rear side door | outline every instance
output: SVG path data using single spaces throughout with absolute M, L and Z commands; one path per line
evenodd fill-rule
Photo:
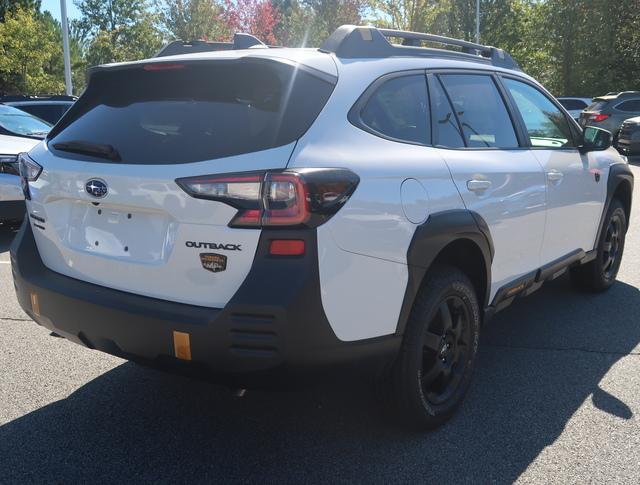
M 540 265 L 539 257 L 544 233 L 546 196 L 544 175 L 540 163 L 523 144 L 522 135 L 516 129 L 505 102 L 505 95 L 493 74 L 489 72 L 443 71 L 428 74 L 432 103 L 434 141 L 448 165 L 455 183 L 467 209 L 480 215 L 488 226 L 493 240 L 495 251 L 492 269 L 491 300 L 499 289 L 536 270 Z
M 547 194 L 547 216 L 541 261 L 543 265 L 566 256 L 577 250 L 589 251 L 594 247 L 597 229 L 603 209 L 606 182 L 602 176 L 596 154 L 581 154 L 578 149 L 578 132 L 555 102 L 535 85 L 524 80 L 504 76 L 503 82 L 514 102 L 531 144 L 531 151 L 545 171 Z

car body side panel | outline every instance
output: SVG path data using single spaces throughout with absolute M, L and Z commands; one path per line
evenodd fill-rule
M 24 201 L 24 196 L 22 190 L 19 176 L 11 174 L 0 173 L 0 202 L 15 201 Z
M 576 149 L 554 150 L 535 149 L 531 151 L 542 165 L 547 176 L 547 216 L 540 265 L 547 264 L 577 249 L 581 249 L 587 252 L 594 248 L 598 225 L 603 209 L 606 191 L 608 167 L 617 155 L 613 149 L 601 152 L 593 152 L 582 154 Z M 549 174 L 553 172 L 559 172 L 564 176 L 559 180 L 550 180 Z
M 544 232 L 546 209 L 546 192 L 544 175 L 541 166 L 529 150 L 442 150 L 467 209 L 476 212 L 482 216 L 488 225 L 495 247 L 495 252 L 491 270 L 491 284 L 490 301 L 494 296 L 499 288 L 540 266 L 539 258 Z M 487 190 L 474 192 L 469 189 L 467 183 L 471 180 L 486 180 L 490 185 Z
M 348 252 L 338 247 L 329 228 L 321 225 L 318 229 L 318 251 L 321 301 L 328 320 L 336 336 L 343 341 L 352 341 L 389 335 L 395 333 L 408 279 L 408 265 Z
M 407 253 L 417 227 L 426 220 L 431 213 L 464 206 L 444 161 L 435 148 L 387 140 L 356 127 L 348 121 L 347 114 L 360 95 L 377 76 L 380 62 L 362 63 L 376 66 L 371 73 L 353 63 L 349 67 L 355 71 L 340 77 L 331 99 L 312 127 L 298 143 L 288 167 L 342 167 L 350 169 L 361 178 L 358 187 L 346 204 L 334 217 L 318 229 L 318 244 L 322 301 L 329 321 L 339 339 L 350 340 L 376 337 L 396 332 L 408 279 Z M 411 179 L 411 183 L 402 191 L 403 182 Z M 379 75 L 389 72 L 388 66 Z

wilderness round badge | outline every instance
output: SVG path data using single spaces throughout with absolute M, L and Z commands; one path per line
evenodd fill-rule
M 200 258 L 203 268 L 209 271 L 214 272 L 220 272 L 226 270 L 227 262 L 227 257 L 224 255 L 212 253 L 201 253 Z

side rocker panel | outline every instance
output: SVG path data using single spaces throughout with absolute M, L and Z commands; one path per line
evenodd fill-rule
M 483 309 L 487 305 L 491 286 L 491 264 L 494 252 L 493 242 L 487 225 L 480 215 L 468 210 L 458 209 L 431 214 L 426 222 L 417 227 L 407 252 L 408 272 L 408 280 L 398 321 L 397 333 L 402 335 L 418 292 L 425 276 L 439 254 L 450 244 L 459 240 L 468 240 L 475 244 L 482 253 L 486 276 L 485 293 L 479 302 Z

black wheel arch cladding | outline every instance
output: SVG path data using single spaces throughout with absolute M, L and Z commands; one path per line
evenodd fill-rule
M 427 220 L 416 228 L 407 252 L 408 276 L 407 286 L 402 304 L 396 334 L 403 334 L 417 294 L 429 269 L 446 248 L 461 243 L 474 245 L 482 256 L 480 263 L 483 267 L 483 279 L 480 283 L 484 294 L 478 295 L 480 307 L 484 308 L 488 302 L 491 283 L 491 265 L 494 253 L 494 247 L 491 235 L 486 221 L 477 213 L 464 209 L 454 209 L 431 214 Z M 477 282 L 473 275 L 469 275 L 473 282 Z
M 628 164 L 624 163 L 617 163 L 610 166 L 609 171 L 609 176 L 607 182 L 607 190 L 605 202 L 597 234 L 601 233 L 605 218 L 612 201 L 614 197 L 618 197 L 623 205 L 627 219 L 627 226 L 628 228 L 630 218 L 632 198 L 634 183 L 634 176 Z

